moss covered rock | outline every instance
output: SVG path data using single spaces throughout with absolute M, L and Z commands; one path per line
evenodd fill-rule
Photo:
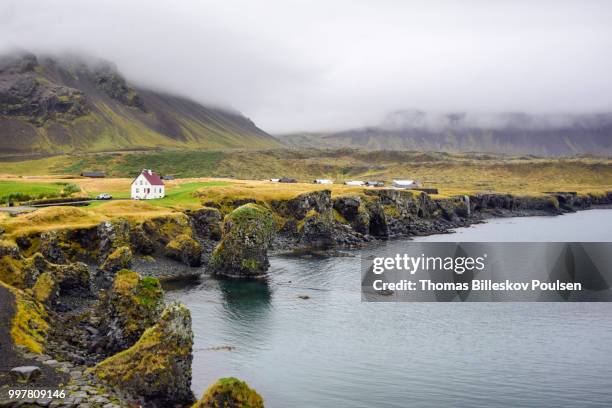
M 153 245 L 163 249 L 168 243 L 178 236 L 184 234 L 189 236 L 193 236 L 193 231 L 188 216 L 182 213 L 178 213 L 160 217 L 156 217 L 145 221 L 142 225 L 142 230 L 151 241 Z
M 14 296 L 15 308 L 15 313 L 11 325 L 10 333 L 13 343 L 18 346 L 21 346 L 34 353 L 43 353 L 47 335 L 49 329 L 48 316 L 43 306 L 29 295 L 22 291 L 10 285 L 8 285 L 0 281 L 0 286 L 8 290 Z
M 22 259 L 8 255 L 0 256 L 0 280 L 10 285 L 23 289 L 27 288 L 34 282 L 37 277 L 37 275 L 31 271 L 24 270 L 24 263 Z
M 52 274 L 48 272 L 44 272 L 38 276 L 35 284 L 32 289 L 33 298 L 47 307 L 52 307 L 56 304 L 59 297 L 59 286 Z
M 223 216 L 217 208 L 205 207 L 194 211 L 191 211 L 187 213 L 193 221 L 194 227 L 197 233 L 204 238 L 216 240 L 221 240 L 221 234 Z
M 81 262 L 76 262 L 64 264 L 57 264 L 47 261 L 41 253 L 35 253 L 32 257 L 28 258 L 24 261 L 24 270 L 28 275 L 37 277 L 41 274 L 46 273 L 50 274 L 59 287 L 61 293 L 89 291 L 90 275 L 88 266 Z
M 210 266 L 215 273 L 233 277 L 259 277 L 268 269 L 269 265 L 267 251 L 275 231 L 275 223 L 271 212 L 262 206 L 250 203 L 237 208 L 225 217 L 223 228 L 223 238 L 214 251 L 210 261 Z
M 44 256 L 44 258 L 55 264 L 62 264 L 68 262 L 68 257 L 64 249 L 65 245 L 60 236 L 61 234 L 56 231 L 49 231 L 47 232 L 43 232 L 40 236 L 39 252 Z
M 245 382 L 233 377 L 222 378 L 208 388 L 200 400 L 193 405 L 192 408 L 264 408 L 263 398 L 254 390 L 249 387 Z
M 111 253 L 120 247 L 129 246 L 130 242 L 130 236 L 131 230 L 129 222 L 124 219 L 120 218 L 112 221 L 105 221 L 98 225 L 96 233 L 99 241 L 98 250 L 99 259 L 103 260 Z
M 105 334 L 107 342 L 105 347 L 107 351 L 116 351 L 125 349 L 135 343 L 146 329 L 154 325 L 162 312 L 164 294 L 158 279 L 150 277 L 142 277 L 136 272 L 124 269 L 116 274 L 113 284 L 99 304 L 99 314 L 101 318 L 101 332 Z
M 357 196 L 350 196 L 346 197 L 338 197 L 333 202 L 334 209 L 349 223 L 354 230 L 362 234 L 369 234 L 369 229 L 370 217 L 368 212 L 362 202 L 361 198 Z
M 298 231 L 300 235 L 299 240 L 301 244 L 311 248 L 326 249 L 333 247 L 335 242 L 335 234 L 333 213 L 329 211 L 325 213 L 320 213 L 314 210 L 311 210 L 302 221 L 298 223 Z
M 202 248 L 200 244 L 188 235 L 184 234 L 181 234 L 168 243 L 165 248 L 165 255 L 170 258 L 194 267 L 201 265 Z
M 154 401 L 159 406 L 172 406 L 192 403 L 194 399 L 191 389 L 191 372 L 193 337 L 191 326 L 191 317 L 188 309 L 184 305 L 175 302 L 167 306 L 156 324 L 145 331 L 138 341 L 130 348 L 102 361 L 91 370 L 98 380 L 135 398 L 143 398 L 147 401 Z
M 98 269 L 98 274 L 104 276 L 109 279 L 113 278 L 116 272 L 122 269 L 126 269 L 131 267 L 133 256 L 132 252 L 128 246 L 123 246 L 118 248 L 109 254 L 102 264 Z

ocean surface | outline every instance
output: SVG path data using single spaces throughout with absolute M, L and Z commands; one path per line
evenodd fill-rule
M 362 303 L 360 291 L 360 255 L 370 256 L 402 245 L 402 241 L 391 241 L 350 253 L 350 257 L 314 258 L 272 257 L 268 283 L 218 280 L 206 276 L 200 285 L 169 290 L 167 297 L 183 301 L 191 310 L 195 335 L 192 389 L 198 396 L 219 377 L 235 376 L 246 381 L 263 396 L 267 407 L 560 407 L 612 407 L 612 303 Z M 612 210 L 591 210 L 555 217 L 538 217 L 495 219 L 483 224 L 457 230 L 458 233 L 419 238 L 431 241 L 612 241 Z

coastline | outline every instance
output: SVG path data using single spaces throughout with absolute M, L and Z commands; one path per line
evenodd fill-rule
M 517 197 L 509 195 L 489 194 L 432 199 L 429 195 L 402 190 L 366 190 L 357 195 L 333 197 L 329 190 L 319 190 L 283 200 L 260 201 L 228 198 L 196 210 L 190 210 L 142 220 L 132 220 L 119 217 L 90 226 L 70 226 L 60 222 L 57 227 L 13 237 L 16 242 L 3 241 L 2 252 L 13 269 L 8 270 L 5 262 L 2 280 L 11 279 L 10 284 L 45 307 L 51 328 L 46 334 L 44 358 L 62 362 L 56 368 L 69 368 L 79 373 L 70 383 L 75 394 L 92 385 L 109 386 L 109 390 L 102 388 L 104 398 L 127 403 L 138 401 L 156 405 L 155 397 L 141 397 L 147 390 L 136 391 L 95 376 L 95 367 L 131 345 L 135 348 L 139 336 L 127 338 L 115 327 L 130 321 L 126 310 L 108 303 L 108 299 L 115 299 L 122 305 L 124 294 L 114 292 L 120 272 L 125 269 L 136 269 L 140 274 L 129 293 L 132 297 L 143 279 L 162 281 L 194 280 L 206 270 L 214 273 L 210 265 L 221 247 L 229 258 L 247 266 L 241 273 L 230 274 L 217 269 L 218 276 L 229 278 L 260 278 L 265 275 L 269 257 L 284 252 L 308 251 L 327 256 L 344 248 L 355 248 L 377 242 L 420 236 L 451 233 L 454 228 L 465 227 L 497 218 L 559 215 L 592 208 L 611 208 L 612 193 L 598 196 L 558 193 L 537 197 Z M 52 274 L 57 283 L 40 297 L 41 276 Z M 142 333 L 161 316 L 159 310 L 145 320 L 138 333 Z M 56 207 L 40 213 L 48 217 L 66 210 Z M 114 323 L 105 322 L 108 307 L 114 310 Z M 244 239 L 258 244 L 244 252 Z M 190 384 L 191 378 L 182 378 L 178 383 Z M 105 339 L 109 336 L 116 341 L 112 347 Z M 191 334 L 191 326 L 184 326 L 181 330 Z M 72 217 L 83 212 L 67 210 Z M 239 239 L 230 245 L 234 233 Z

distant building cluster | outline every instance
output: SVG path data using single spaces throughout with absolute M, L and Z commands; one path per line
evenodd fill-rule
M 425 190 L 438 192 L 436 189 L 421 189 L 421 183 L 415 180 L 405 179 L 394 179 L 392 182 L 392 187 L 398 189 L 415 189 L 425 191 Z M 383 187 L 384 187 L 386 182 L 374 180 L 362 181 L 364 180 L 350 180 L 344 181 L 344 185 L 351 186 Z M 268 180 L 274 183 L 297 183 L 297 179 L 282 177 L 284 178 L 272 178 Z M 319 179 L 314 179 L 312 183 L 315 184 L 327 185 L 334 184 L 334 180 L 330 179 L 321 178 Z

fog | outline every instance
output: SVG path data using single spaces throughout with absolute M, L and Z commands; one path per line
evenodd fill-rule
M 268 132 L 319 131 L 379 124 L 389 112 L 405 109 L 417 109 L 428 112 L 505 112 L 564 113 L 612 111 L 612 1 L 565 1 L 475 0 L 449 1 L 269 0 L 262 2 L 243 0 L 120 1 L 44 0 L 4 0 L 0 5 L 0 53 L 19 48 L 38 53 L 83 53 L 112 61 L 131 82 L 192 97 L 199 101 L 238 109 Z

